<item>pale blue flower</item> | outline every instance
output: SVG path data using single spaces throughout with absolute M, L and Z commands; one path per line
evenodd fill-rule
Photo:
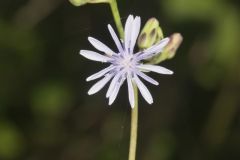
M 119 51 L 115 52 L 98 40 L 92 37 L 88 37 L 89 42 L 98 50 L 105 54 L 100 54 L 96 52 L 88 50 L 81 50 L 80 54 L 86 58 L 95 61 L 97 61 L 109 64 L 109 66 L 90 76 L 85 80 L 89 81 L 101 78 L 103 78 L 93 85 L 88 92 L 89 96 L 90 95 L 94 94 L 100 90 L 110 81 L 110 85 L 107 91 L 106 96 L 109 100 L 109 106 L 114 102 L 116 98 L 120 88 L 126 80 L 128 87 L 128 95 L 130 104 L 133 109 L 134 105 L 134 93 L 133 84 L 136 84 L 141 94 L 148 103 L 151 104 L 153 103 L 153 99 L 150 92 L 147 88 L 143 83 L 141 79 L 143 79 L 154 85 L 158 85 L 158 82 L 145 74 L 145 72 L 155 72 L 161 74 L 173 74 L 173 72 L 163 67 L 157 65 L 145 64 L 144 65 L 142 61 L 150 58 L 161 52 L 168 43 L 170 38 L 165 38 L 158 43 L 145 50 L 134 53 L 134 49 L 136 42 L 140 29 L 140 24 L 141 22 L 140 17 L 136 16 L 135 19 L 131 14 L 127 19 L 125 26 L 124 33 L 124 38 L 121 42 L 117 36 L 110 24 L 108 26 L 109 31 Z

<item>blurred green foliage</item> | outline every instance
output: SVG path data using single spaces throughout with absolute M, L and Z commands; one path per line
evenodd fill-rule
M 237 67 L 237 62 L 240 57 L 239 53 L 240 49 L 238 43 L 240 39 L 240 34 L 239 27 L 240 29 L 239 9 L 236 5 L 232 5 L 224 0 L 170 0 L 163 4 L 166 11 L 171 18 L 177 21 L 186 20 L 198 21 L 203 22 L 210 24 L 213 31 L 205 38 L 201 40 L 201 43 L 206 43 L 202 46 L 196 46 L 194 47 L 205 48 L 204 53 L 199 52 L 194 54 L 204 54 L 202 57 L 200 56 L 206 63 L 196 67 L 198 67 L 196 76 L 198 81 L 203 85 L 207 87 L 212 87 L 216 86 L 225 74 L 230 71 Z M 201 26 L 198 27 L 201 28 Z
M 67 86 L 63 84 L 59 84 L 55 82 L 51 82 L 46 84 L 40 85 L 35 89 L 31 95 L 31 99 L 32 99 L 31 105 L 33 112 L 41 117 L 52 117 L 61 116 L 61 114 L 65 113 L 69 106 L 71 106 L 72 100 L 71 90 Z
M 7 122 L 2 120 L 0 124 L 0 156 L 5 158 L 8 159 L 14 158 L 20 155 L 21 154 L 24 147 L 24 143 L 23 138 L 21 134 L 15 126 Z
M 130 107 L 127 101 L 126 88 L 121 89 L 119 97 L 113 105 L 109 107 L 105 98 L 105 90 L 93 96 L 87 96 L 87 90 L 93 84 L 85 82 L 85 78 L 100 69 L 102 64 L 91 63 L 82 58 L 78 53 L 80 49 L 94 49 L 88 44 L 87 37 L 92 35 L 110 46 L 113 42 L 107 30 L 107 24 L 115 25 L 108 4 L 85 5 L 81 7 L 75 7 L 67 1 L 51 0 L 15 0 L 13 1 L 0 1 L 0 144 L 0 160 L 40 160 L 44 159 L 77 160 L 97 160 L 127 159 L 129 135 Z M 158 88 L 149 86 L 154 98 L 154 104 L 150 107 L 140 98 L 140 111 L 138 148 L 137 159 L 142 160 L 181 160 L 206 159 L 211 160 L 240 159 L 239 149 L 240 145 L 240 112 L 239 108 L 240 82 L 239 60 L 240 56 L 240 12 L 240 1 L 214 0 L 158 0 L 144 1 L 131 0 L 127 1 L 119 1 L 120 12 L 124 23 L 128 14 L 138 15 L 142 17 L 142 26 L 150 17 L 156 17 L 166 37 L 177 31 L 183 35 L 184 41 L 174 58 L 161 64 L 173 70 L 175 74 L 170 77 L 152 76 L 161 83 Z

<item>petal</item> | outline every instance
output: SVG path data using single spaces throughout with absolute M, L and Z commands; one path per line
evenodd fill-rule
M 131 35 L 132 28 L 132 24 L 134 20 L 133 16 L 131 15 L 129 15 L 126 22 L 124 32 L 125 32 L 124 39 L 124 46 L 126 51 L 129 51 L 130 47 Z
M 143 51 L 146 52 L 161 52 L 168 43 L 170 39 L 170 38 L 167 37 L 161 40 L 161 41 L 156 44 L 145 50 Z
M 123 83 L 125 79 L 122 78 L 119 83 L 118 81 L 114 88 L 111 95 L 110 94 L 109 101 L 109 105 L 111 105 L 115 100 L 119 92 L 120 88 Z
M 130 77 L 131 76 L 127 76 L 128 91 L 129 101 L 132 108 L 134 108 L 135 104 L 135 103 L 134 100 L 135 102 L 134 95 L 134 91 L 132 81 Z
M 130 53 L 133 53 L 134 47 L 136 43 L 137 38 L 140 30 L 141 20 L 139 16 L 138 16 L 134 19 L 131 33 L 131 40 L 130 49 Z
M 90 95 L 94 94 L 103 88 L 106 84 L 112 77 L 114 75 L 111 74 L 106 75 L 103 79 L 102 79 L 93 85 L 88 92 L 89 96 Z
M 109 87 L 107 92 L 106 95 L 107 98 L 110 96 L 114 89 L 119 80 L 119 79 L 122 74 L 121 72 L 120 72 L 116 74 L 112 80 Z
M 137 60 L 147 59 L 150 58 L 156 54 L 157 54 L 163 51 L 164 48 L 168 43 L 170 39 L 168 38 L 164 38 L 164 39 L 159 42 L 159 43 L 154 45 L 147 49 L 141 52 L 143 53 L 138 55 L 140 56 L 137 57 Z
M 114 68 L 114 66 L 110 65 L 110 66 L 102 70 L 101 70 L 98 72 L 88 77 L 87 77 L 86 81 L 89 81 L 94 80 L 101 77 Z
M 92 37 L 88 37 L 89 42 L 97 49 L 102 52 L 106 53 L 108 56 L 112 56 L 113 54 L 117 54 L 113 51 L 107 46 L 98 40 Z
M 138 75 L 134 75 L 134 79 L 136 83 L 136 85 L 137 85 L 139 89 L 141 94 L 148 103 L 151 104 L 153 103 L 153 99 L 148 89 L 147 88 L 141 81 L 137 76 Z
M 170 70 L 166 68 L 160 66 L 154 65 L 142 64 L 144 65 L 141 65 L 137 66 L 137 68 L 149 71 L 155 72 L 161 74 L 169 74 L 169 75 L 173 74 L 173 71 Z
M 139 71 L 138 70 L 137 75 L 138 75 L 142 78 L 150 83 L 151 83 L 155 85 L 159 85 L 159 83 L 155 80 L 143 73 Z
M 123 52 L 123 48 L 120 41 L 119 40 L 119 39 L 113 29 L 110 24 L 108 24 L 108 28 L 111 35 L 119 51 L 119 52 Z
M 87 50 L 81 50 L 80 53 L 81 55 L 88 59 L 95 61 L 103 62 L 107 62 L 108 61 L 112 59 L 108 57 L 100 54 L 96 52 Z

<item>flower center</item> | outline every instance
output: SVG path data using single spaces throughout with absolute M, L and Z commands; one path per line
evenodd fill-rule
M 133 56 L 131 55 L 125 55 L 120 59 L 119 64 L 120 66 L 127 69 L 132 68 L 134 67 Z

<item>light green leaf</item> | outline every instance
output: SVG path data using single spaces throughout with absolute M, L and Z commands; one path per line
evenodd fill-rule
M 68 0 L 75 6 L 80 6 L 84 5 L 88 3 L 107 3 L 110 1 L 108 0 Z

